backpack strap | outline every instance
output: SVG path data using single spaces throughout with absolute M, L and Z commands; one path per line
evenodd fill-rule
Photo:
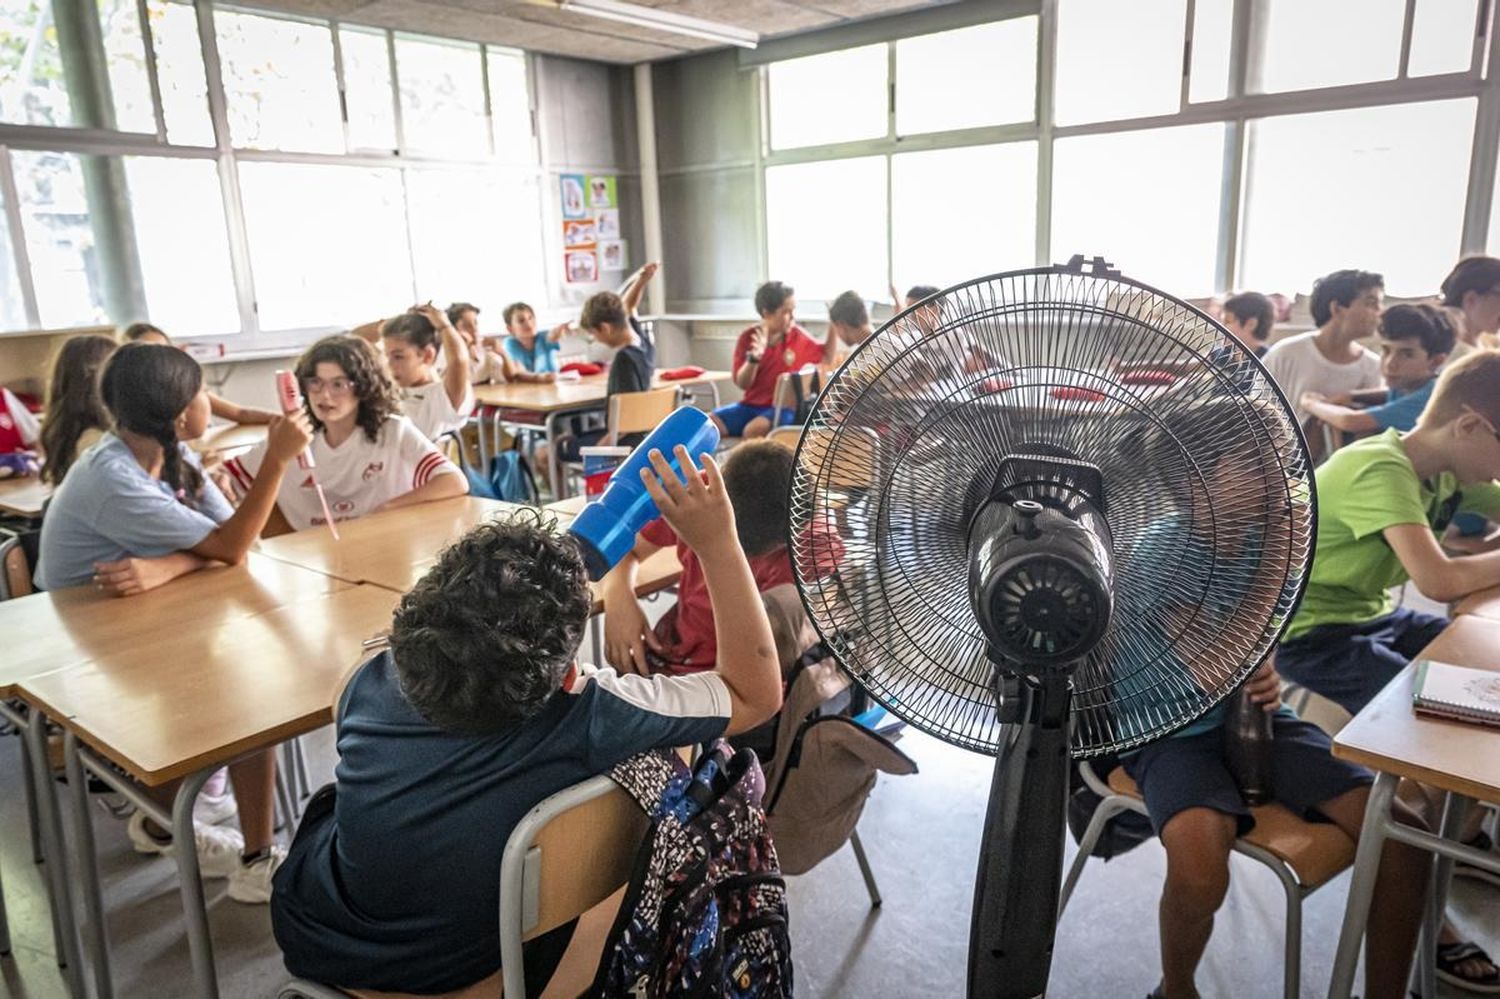
M 686 765 L 676 753 L 666 750 L 652 750 L 627 759 L 613 767 L 609 775 L 623 790 L 631 796 L 648 816 L 654 817 L 669 786 L 675 781 L 687 782 L 691 775 Z

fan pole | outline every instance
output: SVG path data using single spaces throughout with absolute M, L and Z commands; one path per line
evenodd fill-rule
M 1045 994 L 1052 956 L 1064 847 L 1064 824 L 1068 786 L 1070 682 L 1066 677 L 1011 682 L 1010 691 L 1020 690 L 1019 722 L 1007 726 L 997 756 L 982 840 L 971 925 L 967 995 L 973 999 L 1027 999 Z M 1003 677 L 997 671 L 997 692 Z

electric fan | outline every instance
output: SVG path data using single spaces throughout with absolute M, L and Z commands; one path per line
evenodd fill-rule
M 1104 260 L 1076 257 L 1066 266 L 1005 273 L 953 287 L 907 309 L 869 338 L 832 378 L 813 407 L 799 446 L 791 491 L 790 537 L 798 587 L 811 619 L 837 661 L 885 708 L 922 731 L 996 759 L 977 876 L 967 976 L 970 996 L 1035 996 L 1045 992 L 1055 930 L 1070 752 L 1078 758 L 1125 750 L 1165 735 L 1211 710 L 1266 659 L 1300 597 L 1310 562 L 1315 500 L 1305 442 L 1285 398 L 1255 359 L 1217 323 L 1182 301 L 1120 276 Z

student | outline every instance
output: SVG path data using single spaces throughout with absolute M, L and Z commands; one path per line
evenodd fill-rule
M 292 530 L 303 530 L 326 522 L 313 481 L 321 485 L 334 521 L 354 519 L 382 509 L 392 509 L 467 494 L 467 482 L 461 471 L 407 418 L 398 414 L 397 394 L 374 347 L 357 336 L 335 335 L 316 342 L 302 354 L 294 367 L 314 434 L 310 448 L 316 466 L 311 472 L 296 472 L 281 482 L 276 505 Z M 225 463 L 237 492 L 244 494 L 256 486 L 267 450 L 263 444 Z
M 1329 395 L 1381 387 L 1379 357 L 1356 341 L 1375 334 L 1382 305 L 1383 279 L 1378 273 L 1341 269 L 1315 282 L 1311 298 L 1311 312 L 1318 329 L 1279 341 L 1264 357 L 1265 367 L 1292 404 L 1300 422 L 1305 423 L 1311 415 L 1300 403 L 1306 392 L 1314 391 Z
M 281 415 L 272 411 L 242 406 L 214 394 L 210 393 L 211 416 L 239 424 L 268 424 Z M 172 341 L 164 331 L 149 323 L 138 322 L 125 327 L 121 334 L 121 340 L 125 343 L 142 342 L 172 346 Z
M 642 478 L 670 526 L 697 554 L 716 608 L 714 627 L 724 640 L 716 670 L 688 676 L 644 678 L 576 663 L 592 599 L 579 549 L 532 510 L 480 526 L 453 545 L 403 600 L 394 617 L 389 649 L 356 668 L 337 700 L 337 794 L 312 802 L 276 884 L 272 908 L 273 930 L 291 973 L 339 986 L 431 994 L 464 988 L 499 972 L 498 891 L 500 857 L 513 827 L 538 802 L 645 750 L 687 745 L 751 729 L 779 710 L 782 690 L 771 631 L 737 534 L 724 482 L 711 456 L 702 455 L 702 475 L 685 450 L 678 449 L 685 484 L 657 452 Z M 539 994 L 575 932 L 571 924 L 525 945 L 528 994 Z M 584 917 L 568 958 L 581 957 L 585 977 L 565 994 L 583 992 L 599 956 L 608 922 L 586 940 Z
M 1437 306 L 1399 304 L 1386 309 L 1381 315 L 1379 327 L 1382 377 L 1389 389 L 1359 395 L 1359 400 L 1379 403 L 1368 408 L 1353 408 L 1347 403 L 1356 400 L 1348 394 L 1333 399 L 1316 392 L 1305 393 L 1301 401 L 1302 407 L 1323 422 L 1345 433 L 1362 434 L 1390 429 L 1409 431 L 1414 429 L 1430 398 L 1439 369 L 1446 363 L 1456 341 L 1456 332 L 1446 312 Z
M 495 346 L 486 343 L 480 332 L 478 317 L 481 311 L 478 306 L 465 302 L 454 302 L 445 311 L 446 316 L 465 344 L 470 363 L 469 379 L 471 384 L 487 384 L 514 380 L 509 359 Z
M 501 345 L 504 354 L 513 364 L 512 373 L 514 380 L 526 382 L 549 382 L 554 380 L 558 369 L 557 356 L 560 351 L 560 342 L 570 329 L 567 323 L 559 324 L 543 335 L 539 334 L 534 310 L 525 302 L 516 302 L 506 307 L 503 314 L 508 334 Z
M 630 278 L 622 294 L 600 292 L 587 299 L 578 324 L 597 342 L 615 350 L 608 372 L 607 397 L 620 393 L 648 391 L 652 386 L 655 370 L 655 345 L 635 313 L 645 286 L 658 267 L 649 264 Z M 561 461 L 579 461 L 581 447 L 595 444 L 604 439 L 608 428 L 575 432 L 559 441 Z M 643 438 L 642 434 L 628 434 L 613 443 L 632 446 Z
M 1230 333 L 1258 358 L 1264 357 L 1269 349 L 1267 341 L 1274 326 L 1275 316 L 1274 305 L 1268 297 L 1257 292 L 1250 291 L 1236 294 L 1227 299 L 1222 306 L 1222 323 Z
M 183 352 L 160 345 L 137 343 L 118 348 L 105 365 L 99 390 L 116 428 L 75 461 L 52 498 L 41 532 L 37 585 L 47 590 L 91 584 L 102 593 L 125 596 L 141 593 L 215 562 L 235 564 L 241 562 L 270 516 L 284 471 L 311 439 L 306 418 L 299 414 L 270 424 L 261 476 L 236 512 L 202 471 L 197 457 L 184 442 L 200 436 L 209 422 L 209 405 L 198 363 Z M 216 826 L 198 826 L 195 839 L 203 876 L 229 878 L 229 897 L 245 903 L 265 903 L 270 897 L 270 878 L 284 853 L 272 845 L 274 757 L 268 750 L 230 766 L 244 837 Z M 135 852 L 166 855 L 173 851 L 172 837 L 137 811 L 126 828 Z M 151 790 L 153 797 L 170 809 L 175 786 Z
M 850 290 L 840 294 L 829 306 L 829 323 L 839 340 L 845 347 L 853 348 L 864 342 L 872 333 L 872 326 L 867 306 L 858 292 Z
M 402 409 L 417 428 L 431 440 L 462 427 L 474 409 L 475 400 L 470 381 L 471 370 L 469 352 L 462 338 L 444 313 L 427 303 L 386 321 L 381 330 L 388 367 L 393 380 L 402 390 Z M 436 369 L 440 347 L 447 364 L 439 378 Z
M 711 416 L 722 435 L 748 438 L 763 437 L 770 433 L 776 383 L 781 374 L 799 372 L 805 365 L 831 365 L 836 360 L 839 342 L 836 330 L 831 323 L 824 341 L 820 344 L 795 323 L 796 298 L 793 288 L 779 281 L 771 281 L 760 286 L 755 293 L 754 304 L 761 321 L 741 333 L 734 348 L 732 366 L 734 384 L 744 391 L 742 400 L 716 408 Z M 788 423 L 795 415 L 789 408 L 783 413 L 782 422 Z
M 59 485 L 76 458 L 100 441 L 112 423 L 99 391 L 99 377 L 105 363 L 117 347 L 115 339 L 101 334 L 88 334 L 73 337 L 65 341 L 54 361 L 47 396 L 45 424 L 40 433 L 40 442 L 47 459 L 41 471 L 42 480 L 54 486 Z
M 1462 258 L 1441 283 L 1442 306 L 1459 310 L 1462 316 L 1458 331 L 1461 346 L 1455 350 L 1454 361 L 1477 346 L 1494 347 L 1500 345 L 1495 339 L 1500 327 L 1500 259 L 1480 254 Z

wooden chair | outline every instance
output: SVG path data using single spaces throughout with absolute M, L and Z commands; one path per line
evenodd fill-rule
M 1306 822 L 1278 803 L 1254 807 L 1255 828 L 1234 842 L 1233 850 L 1265 865 L 1278 877 L 1286 896 L 1286 925 L 1284 947 L 1284 997 L 1295 999 L 1300 993 L 1300 976 L 1302 904 L 1304 899 L 1354 863 L 1355 843 L 1335 825 Z M 1088 786 L 1102 797 L 1080 841 L 1078 852 L 1064 882 L 1058 912 L 1060 919 L 1084 866 L 1108 822 L 1114 816 L 1126 810 L 1147 814 L 1138 786 L 1120 767 L 1110 772 L 1107 783 L 1100 780 L 1087 762 L 1080 764 L 1080 772 Z
M 605 435 L 599 441 L 599 445 L 612 445 L 624 436 L 651 431 L 671 414 L 677 405 L 680 390 L 675 386 L 667 386 L 639 392 L 619 393 L 609 396 L 606 412 L 607 418 Z M 581 462 L 563 462 L 565 477 L 581 476 L 582 466 Z

